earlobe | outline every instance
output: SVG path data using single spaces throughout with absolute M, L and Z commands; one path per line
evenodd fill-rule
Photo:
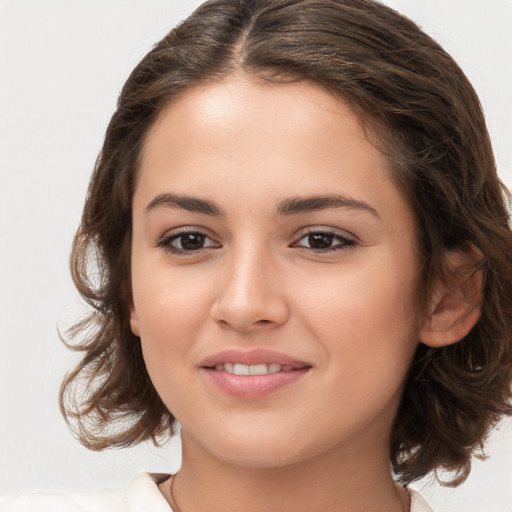
M 448 251 L 446 255 L 447 282 L 439 282 L 431 298 L 430 315 L 425 321 L 420 333 L 420 341 L 431 347 L 441 347 L 456 343 L 464 338 L 478 322 L 481 312 L 484 279 L 481 264 L 483 257 L 482 253 L 475 245 L 470 245 Z
M 140 337 L 140 333 L 139 326 L 138 317 L 133 304 L 130 304 L 130 326 L 133 334 Z

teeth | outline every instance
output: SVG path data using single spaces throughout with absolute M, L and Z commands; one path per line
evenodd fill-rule
M 285 365 L 285 367 L 277 363 L 265 364 L 247 365 L 239 363 L 226 363 L 222 364 L 217 364 L 214 369 L 236 375 L 263 375 L 275 373 L 282 371 L 292 371 L 294 367 Z
M 234 374 L 237 375 L 250 375 L 250 366 L 242 364 L 236 364 L 238 363 L 234 364 Z
M 268 366 L 265 364 L 260 364 L 256 365 L 252 365 L 248 367 L 251 375 L 263 375 L 269 373 Z
M 281 365 L 276 363 L 273 363 L 268 365 L 268 372 L 271 373 L 276 373 L 280 371 L 281 371 Z

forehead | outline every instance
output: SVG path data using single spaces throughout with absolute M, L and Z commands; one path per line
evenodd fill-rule
M 339 113 L 357 120 L 346 102 L 337 98 L 318 85 L 305 81 L 288 84 L 255 81 L 242 74 L 236 74 L 221 81 L 193 87 L 165 106 L 162 110 L 147 137 L 147 145 L 151 146 L 152 142 L 159 132 L 168 129 L 173 122 L 182 135 L 189 136 L 205 135 L 211 139 L 214 132 L 217 137 L 238 135 L 242 129 L 254 136 L 254 131 L 248 131 L 252 127 L 274 131 L 277 122 L 283 126 L 287 124 L 293 126 L 297 136 L 309 131 L 325 129 L 325 124 Z
M 302 196 L 306 193 L 325 194 L 339 192 L 365 201 L 374 199 L 378 205 L 383 186 L 395 195 L 401 193 L 390 178 L 393 174 L 385 157 L 369 142 L 359 118 L 345 101 L 310 83 L 277 84 L 259 83 L 242 76 L 235 76 L 221 82 L 193 88 L 165 107 L 150 131 L 143 152 L 136 196 L 144 193 L 147 201 L 162 192 L 213 194 L 222 192 L 221 198 L 233 204 L 271 195 L 276 202 L 290 196 Z
M 290 142 L 307 139 L 312 142 L 304 147 L 302 153 L 313 147 L 327 146 L 333 141 L 340 150 L 346 149 L 345 158 L 350 152 L 350 146 L 356 140 L 363 145 L 368 145 L 367 138 L 358 117 L 344 100 L 331 94 L 318 85 L 304 81 L 287 84 L 277 84 L 253 80 L 239 73 L 219 82 L 193 87 L 164 107 L 147 135 L 142 154 L 143 167 L 148 167 L 164 144 L 170 149 L 165 156 L 175 157 L 196 145 L 192 153 L 219 152 L 222 144 L 234 154 L 243 146 L 239 143 L 243 140 L 245 150 L 250 144 L 257 150 L 262 161 L 270 156 L 272 151 L 280 147 L 290 146 Z M 368 156 L 375 156 L 379 165 L 387 166 L 387 161 L 374 149 Z M 177 145 L 181 151 L 169 154 Z M 271 140 L 267 139 L 267 134 L 272 134 Z

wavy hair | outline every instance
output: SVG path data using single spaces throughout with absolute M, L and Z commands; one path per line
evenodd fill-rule
M 473 244 L 483 253 L 484 290 L 481 319 L 461 342 L 438 349 L 419 344 L 407 380 L 391 436 L 391 463 L 396 476 L 408 483 L 436 469 L 455 471 L 450 484 L 457 485 L 468 476 L 473 456 L 502 415 L 511 414 L 512 348 L 512 245 L 507 192 L 497 176 L 492 149 L 480 103 L 470 83 L 454 60 L 413 22 L 389 8 L 371 0 L 209 0 L 173 30 L 142 59 L 124 85 L 93 172 L 80 226 L 72 246 L 71 269 L 76 288 L 92 309 L 89 315 L 70 329 L 68 346 L 82 353 L 81 362 L 63 380 L 60 397 L 62 412 L 82 443 L 92 449 L 132 445 L 148 439 L 158 442 L 172 433 L 174 419 L 154 389 L 144 363 L 139 339 L 131 333 L 129 323 L 130 279 L 131 207 L 136 175 L 145 138 L 164 106 L 196 85 L 217 81 L 239 70 L 261 81 L 279 82 L 310 81 L 347 100 L 363 122 L 373 143 L 386 155 L 415 212 L 423 261 L 423 288 L 426 295 L 435 279 L 451 283 L 444 256 L 447 249 Z

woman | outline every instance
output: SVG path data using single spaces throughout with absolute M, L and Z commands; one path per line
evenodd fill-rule
M 182 425 L 183 465 L 176 477 L 145 481 L 157 506 L 182 510 L 231 510 L 249 502 L 248 509 L 333 510 L 430 510 L 420 497 L 397 488 L 389 470 L 390 459 L 395 477 L 406 484 L 440 468 L 454 470 L 453 484 L 462 481 L 469 473 L 471 456 L 501 415 L 510 413 L 511 236 L 505 205 L 480 107 L 470 84 L 450 57 L 412 23 L 379 4 L 366 1 L 229 2 L 209 1 L 154 48 L 135 70 L 124 87 L 91 182 L 82 223 L 74 243 L 73 268 L 76 285 L 95 312 L 74 330 L 84 360 L 63 384 L 62 406 L 85 446 L 98 449 L 166 437 L 175 418 Z M 78 400 L 73 392 L 85 379 L 89 393 Z M 99 269 L 91 268 L 91 257 L 98 256 Z M 122 427 L 112 432 L 114 420 Z

